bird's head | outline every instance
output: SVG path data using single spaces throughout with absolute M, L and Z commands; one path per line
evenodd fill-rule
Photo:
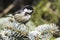
M 31 15 L 33 11 L 33 7 L 29 5 L 25 5 L 27 6 L 22 7 L 22 9 L 21 9 L 23 13 L 24 11 L 27 16 L 27 14 Z

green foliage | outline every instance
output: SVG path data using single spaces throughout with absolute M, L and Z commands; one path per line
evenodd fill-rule
M 34 12 L 31 19 L 35 24 L 36 26 L 41 24 L 48 23 L 55 23 L 60 22 L 58 20 L 60 19 L 58 19 L 60 16 L 59 17 L 60 9 L 60 1 L 59 0 L 55 0 L 52 2 L 51 2 L 48 0 L 42 0 L 35 6 L 34 7 Z

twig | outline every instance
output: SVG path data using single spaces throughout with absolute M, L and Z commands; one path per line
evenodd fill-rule
M 6 9 L 5 8 L 1 14 L 0 12 L 0 17 L 4 16 L 15 6 L 13 2 L 12 4 L 10 4 Z

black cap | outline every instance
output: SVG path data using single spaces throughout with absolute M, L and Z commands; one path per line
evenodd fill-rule
M 27 6 L 22 7 L 22 11 L 23 10 L 26 8 L 32 10 L 33 10 L 33 7 L 29 5 L 25 5 Z

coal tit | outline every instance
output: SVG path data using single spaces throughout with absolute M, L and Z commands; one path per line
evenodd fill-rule
M 15 13 L 14 17 L 16 21 L 21 22 L 19 23 L 24 23 L 24 24 L 28 22 L 31 17 L 31 15 L 33 11 L 33 7 L 29 6 L 31 5 L 27 5 L 25 6 L 21 9 L 16 12 Z

